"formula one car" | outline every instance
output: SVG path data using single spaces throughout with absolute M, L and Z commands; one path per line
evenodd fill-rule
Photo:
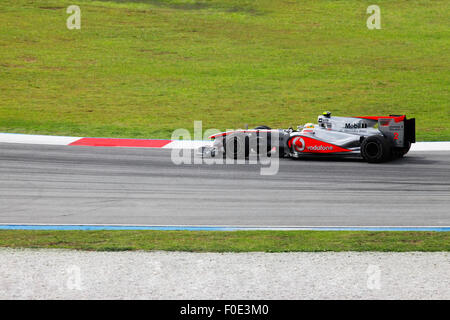
M 371 163 L 379 163 L 402 157 L 410 150 L 411 144 L 415 142 L 415 119 L 407 119 L 405 115 L 376 116 L 360 117 L 332 117 L 330 112 L 324 112 L 318 119 L 318 124 L 307 123 L 303 126 L 299 126 L 297 130 L 291 129 L 272 129 L 266 126 L 261 126 L 251 130 L 237 130 L 224 132 L 213 135 L 209 138 L 214 140 L 212 146 L 200 147 L 199 152 L 202 156 L 215 157 L 221 155 L 233 159 L 247 159 L 251 154 L 298 158 L 310 156 L 361 157 Z

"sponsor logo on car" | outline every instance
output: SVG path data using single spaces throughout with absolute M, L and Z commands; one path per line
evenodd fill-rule
M 303 138 L 297 137 L 293 139 L 293 141 L 294 149 L 298 152 L 303 152 L 305 148 L 305 140 L 304 142 Z
M 310 151 L 332 151 L 333 149 L 333 147 L 332 146 L 314 145 L 316 146 L 309 146 L 306 148 Z
M 355 129 L 368 128 L 368 124 L 366 123 L 346 123 L 345 126 L 346 129 Z

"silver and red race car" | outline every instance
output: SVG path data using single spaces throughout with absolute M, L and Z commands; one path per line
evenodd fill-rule
M 407 119 L 405 115 L 376 116 L 362 117 L 332 117 L 330 112 L 325 112 L 317 118 L 318 124 L 309 123 L 296 129 L 272 129 L 266 126 L 262 126 L 249 130 L 236 130 L 223 132 L 210 136 L 214 140 L 212 146 L 200 147 L 199 152 L 202 156 L 213 157 L 223 156 L 233 159 L 247 159 L 252 155 L 257 155 L 301 158 L 310 156 L 321 157 L 325 156 L 352 157 L 361 157 L 371 163 L 378 163 L 405 156 L 415 141 L 415 119 Z

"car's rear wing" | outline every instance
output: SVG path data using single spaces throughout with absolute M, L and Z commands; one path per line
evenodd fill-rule
M 378 117 L 378 127 L 381 132 L 389 139 L 390 139 L 395 147 L 405 147 L 409 145 L 409 143 L 416 143 L 415 124 L 415 118 L 407 119 L 405 115 L 401 116 L 396 115 L 392 115 L 388 117 Z
M 405 140 L 410 142 L 411 143 L 415 143 L 416 141 L 416 131 L 415 118 L 409 119 L 407 120 L 405 116 Z

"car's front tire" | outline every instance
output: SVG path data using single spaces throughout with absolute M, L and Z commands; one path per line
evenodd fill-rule
M 374 135 L 368 137 L 364 139 L 361 145 L 361 155 L 367 162 L 372 163 L 379 163 L 384 162 L 390 160 L 392 155 L 391 150 L 389 143 L 385 137 L 380 135 Z
M 238 133 L 234 133 L 230 135 L 225 137 L 224 136 L 224 141 L 223 146 L 226 157 L 233 159 L 246 159 L 249 155 L 250 150 L 249 149 L 249 139 L 247 135 Z

